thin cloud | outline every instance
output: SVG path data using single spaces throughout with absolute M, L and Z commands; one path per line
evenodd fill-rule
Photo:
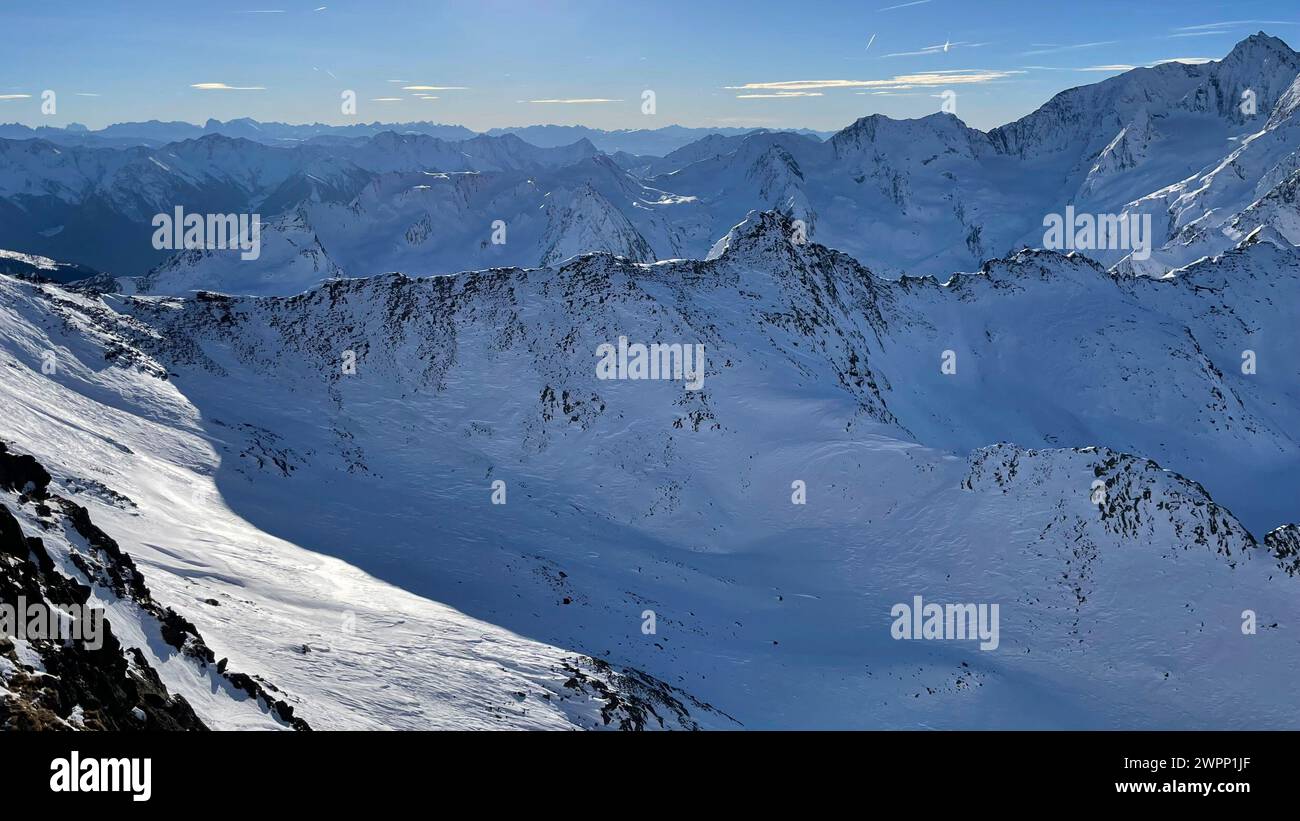
M 436 91 L 459 90 L 465 90 L 469 87 L 449 86 L 417 85 L 406 85 L 401 88 L 408 91 Z
M 875 80 L 799 80 L 745 84 L 738 86 L 724 86 L 725 90 L 750 91 L 781 91 L 785 92 L 836 89 L 878 88 L 900 90 L 921 86 L 937 86 L 960 85 L 990 82 L 1005 79 L 1022 71 L 978 70 L 944 70 L 912 74 L 897 75 L 889 79 Z
M 1237 20 L 1235 21 L 1226 21 L 1196 25 L 1175 27 L 1174 31 L 1197 31 L 1215 29 L 1221 29 L 1246 26 L 1267 25 L 1296 25 L 1295 21 L 1265 20 Z
M 745 94 L 736 95 L 736 99 L 783 99 L 809 97 L 819 97 L 824 96 L 822 92 L 789 91 L 789 92 L 765 93 Z
M 0 100 L 26 99 L 31 97 L 31 94 L 20 93 L 16 94 L 0 94 Z
M 381 97 L 379 98 L 370 98 L 370 101 L 375 102 L 401 102 L 404 98 L 396 97 Z
M 1023 66 L 1025 70 L 1105 73 L 1124 72 L 1144 67 L 1149 68 L 1159 65 L 1169 63 L 1201 64 L 1214 61 L 1219 58 L 1199 57 L 1181 57 L 1153 61 L 1141 64 L 1132 65 L 1128 64 L 1107 64 L 1083 67 L 1040 66 L 1042 65 Z
M 888 11 L 910 7 L 925 4 L 930 2 L 930 0 L 913 0 L 913 1 L 878 9 L 881 12 Z
M 1099 41 L 1093 42 L 1047 48 L 1031 50 L 1031 51 L 1022 52 L 1022 56 L 1040 55 L 1091 48 L 1118 43 L 1120 41 Z
M 991 45 L 987 42 L 973 42 L 959 41 L 923 47 L 919 50 L 913 51 L 889 53 L 883 56 L 888 57 L 913 56 L 924 56 L 945 53 L 952 49 L 960 47 L 965 48 L 976 48 Z
M 190 87 L 201 90 L 222 90 L 245 91 L 254 91 L 267 90 L 263 86 L 232 86 L 225 83 L 217 82 L 213 83 L 209 83 L 200 83 L 192 84 Z
M 618 99 L 594 98 L 568 98 L 566 99 L 545 99 L 529 100 L 525 102 L 536 104 L 592 104 L 615 103 L 624 102 L 624 100 Z

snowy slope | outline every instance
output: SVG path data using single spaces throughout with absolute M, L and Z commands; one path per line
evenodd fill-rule
M 214 480 L 221 472 L 220 444 L 205 439 L 198 414 L 159 365 L 95 328 L 107 315 L 98 300 L 3 277 L 0 401 L 0 434 L 51 467 L 58 493 L 90 509 L 94 518 L 135 560 L 156 597 L 197 626 L 218 660 L 268 683 L 315 729 L 406 728 L 687 728 L 735 725 L 730 718 L 645 674 L 533 641 L 393 587 L 342 562 L 301 549 L 255 527 L 226 505 Z M 123 645 L 141 649 L 170 692 L 181 694 L 206 725 L 224 730 L 280 725 L 221 681 L 216 665 L 199 666 L 157 642 L 158 627 L 133 604 L 96 590 Z M 29 533 L 41 534 L 61 560 L 73 553 L 72 543 L 51 538 L 28 509 L 5 497 Z M 50 377 L 40 370 L 45 350 L 55 350 L 59 369 Z
M 753 214 L 713 260 L 642 264 L 598 254 L 554 268 L 502 268 L 427 279 L 393 275 L 330 282 L 292 298 L 82 296 L 3 279 L 3 437 L 35 453 L 63 476 L 92 476 L 138 504 L 138 516 L 100 504 L 95 518 L 136 557 L 152 587 L 194 622 L 219 654 L 276 682 L 311 726 L 555 726 L 572 720 L 554 698 L 565 658 L 584 653 L 682 689 L 674 698 L 705 726 L 802 727 L 1296 727 L 1294 695 L 1278 685 L 1295 665 L 1294 538 L 1297 469 L 1295 331 L 1289 317 L 1300 280 L 1296 251 L 1259 241 L 1161 280 L 1122 280 L 1083 258 L 1025 252 L 948 281 L 877 278 L 843 253 L 793 242 L 787 217 Z M 997 650 L 967 642 L 897 641 L 890 634 L 892 607 L 922 595 L 927 601 L 998 603 L 1002 630 Z M 698 392 L 677 382 L 598 380 L 596 349 L 618 339 L 705 344 L 708 363 Z M 70 364 L 52 380 L 38 369 L 46 348 Z M 1257 351 L 1259 371 L 1249 377 L 1239 369 L 1243 346 Z M 1245 609 L 1258 613 L 1259 635 L 1241 633 Z M 791 504 L 793 482 L 806 483 L 807 504 Z M 506 504 L 492 504 L 495 481 L 505 482 Z M 956 373 L 940 370 L 946 351 L 955 353 Z
M 7 729 L 204 729 L 198 713 L 225 726 L 243 729 L 311 729 L 293 714 L 293 708 L 274 696 L 275 686 L 228 668 L 228 659 L 217 660 L 188 621 L 155 601 L 130 557 L 122 553 L 118 544 L 91 521 L 87 510 L 51 488 L 51 475 L 29 455 L 12 453 L 0 445 L 0 599 L 26 622 L 33 606 L 63 610 L 85 625 L 94 622 L 85 607 L 105 614 L 104 623 L 77 641 L 25 630 L 0 637 L 0 727 Z M 77 492 L 91 492 L 118 506 L 131 506 L 128 500 L 89 480 L 76 483 Z

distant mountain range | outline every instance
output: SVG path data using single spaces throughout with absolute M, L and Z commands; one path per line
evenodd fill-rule
M 183 293 L 196 288 L 263 294 L 293 293 L 323 280 L 398 270 L 427 275 L 499 265 L 546 265 L 579 253 L 605 251 L 642 262 L 703 255 L 751 210 L 776 210 L 800 222 L 805 236 L 846 251 L 881 275 L 948 274 L 1024 248 L 1049 245 L 1044 221 L 1082 214 L 1142 230 L 1124 244 L 1082 241 L 1056 244 L 1123 272 L 1155 276 L 1232 247 L 1260 226 L 1300 243 L 1295 191 L 1300 184 L 1300 54 L 1262 32 L 1240 42 L 1222 61 L 1133 69 L 1095 84 L 1063 91 L 1027 117 L 988 132 L 969 128 L 950 113 L 900 121 L 879 115 L 864 117 L 826 139 L 810 133 L 666 128 L 650 131 L 603 132 L 577 127 L 540 126 L 475 135 L 462 127 L 430 125 L 289 126 L 242 120 L 198 126 L 181 123 L 126 124 L 91 133 L 80 129 L 36 130 L 34 139 L 0 139 L 0 247 L 142 279 L 137 286 L 159 293 Z M 260 214 L 264 254 L 231 266 L 229 251 L 200 248 L 179 253 L 153 247 L 151 220 L 179 206 L 187 212 Z
M 481 134 L 461 125 L 448 125 L 422 121 L 403 123 L 376 122 L 341 125 L 261 122 L 251 118 L 240 118 L 227 121 L 211 119 L 202 125 L 179 121 L 124 122 L 93 130 L 76 123 L 63 127 L 39 126 L 33 127 L 17 123 L 0 124 L 0 139 L 42 139 L 62 145 L 160 146 L 165 144 L 212 135 L 243 138 L 270 145 L 287 146 L 321 137 L 368 137 L 387 132 L 424 135 L 450 141 L 468 140 Z M 658 128 L 606 130 L 582 126 L 535 125 L 492 129 L 482 133 L 492 136 L 514 134 L 539 147 L 558 147 L 585 139 L 606 153 L 624 152 L 639 155 L 661 156 L 708 135 L 736 136 L 767 130 L 748 128 L 696 128 L 673 125 Z M 798 132 L 824 139 L 832 133 L 798 128 Z

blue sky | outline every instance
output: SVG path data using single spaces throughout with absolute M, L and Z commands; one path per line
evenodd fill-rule
M 450 2 L 403 0 L 236 0 L 232 3 L 60 0 L 0 0 L 0 122 L 63 125 L 73 120 L 96 128 L 113 122 L 150 119 L 202 121 L 246 116 L 288 122 L 433 121 L 485 128 L 538 123 L 583 124 L 607 129 L 668 125 L 839 128 L 868 113 L 914 118 L 938 110 L 943 89 L 957 91 L 957 115 L 975 127 L 988 128 L 1027 114 L 1058 91 L 1161 60 L 1217 58 L 1257 29 L 1300 44 L 1300 6 L 1295 0 L 1054 2 L 1050 0 L 875 0 L 715 2 L 711 0 L 469 0 Z M 356 92 L 357 117 L 341 113 L 342 91 Z M 57 112 L 41 115 L 41 92 L 57 91 Z M 656 114 L 642 114 L 642 92 L 655 91 Z

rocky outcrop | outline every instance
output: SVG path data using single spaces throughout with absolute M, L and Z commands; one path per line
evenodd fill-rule
M 224 658 L 219 663 L 191 622 L 154 599 L 134 562 L 110 536 L 92 522 L 87 509 L 51 492 L 51 475 L 30 455 L 13 453 L 0 442 L 0 490 L 10 495 L 0 502 L 0 604 L 14 608 L 34 606 L 59 609 L 91 607 L 92 584 L 137 605 L 140 620 L 151 620 L 164 641 L 202 669 L 210 668 L 286 726 L 301 730 L 311 729 L 286 701 L 275 696 L 273 686 L 245 674 L 227 670 Z M 0 729 L 207 730 L 189 703 L 180 694 L 171 694 L 139 648 L 123 646 L 105 616 L 100 641 L 0 635 Z M 71 568 L 61 567 L 39 536 L 28 536 L 6 503 L 28 510 L 42 530 L 73 532 L 84 542 L 84 549 L 69 553 Z M 73 577 L 78 574 L 91 584 L 83 584 Z

